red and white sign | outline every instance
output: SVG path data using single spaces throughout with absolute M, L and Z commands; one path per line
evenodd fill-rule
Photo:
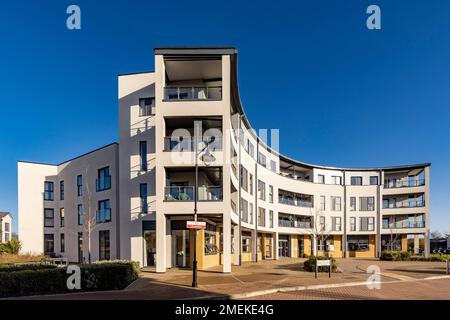
M 190 229 L 205 229 L 206 227 L 206 222 L 202 222 L 196 221 L 198 222 L 192 221 L 187 221 L 187 228 Z

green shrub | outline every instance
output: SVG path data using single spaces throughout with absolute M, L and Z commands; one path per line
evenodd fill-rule
M 310 256 L 304 263 L 304 270 L 307 271 L 311 272 L 315 272 L 316 266 L 316 261 L 319 260 L 327 260 L 331 259 L 332 261 L 332 272 L 336 272 L 337 271 L 337 267 L 336 260 L 333 258 L 324 257 L 320 256 L 316 257 L 317 256 Z M 329 267 L 327 266 L 325 267 L 318 267 L 318 272 L 329 272 Z
M 18 255 L 21 249 L 22 245 L 20 241 L 15 239 L 13 239 L 4 244 L 0 244 L 0 253 L 4 253 L 9 254 Z
M 412 256 L 410 252 L 390 251 L 384 251 L 381 253 L 380 260 L 385 261 L 410 261 Z
M 19 270 L 8 272 L 0 272 L 0 298 L 33 295 L 62 293 L 91 291 L 120 290 L 125 288 L 132 282 L 138 278 L 138 265 L 133 262 L 114 261 L 84 265 L 80 265 L 81 271 L 81 289 L 77 290 L 69 291 L 67 287 L 67 280 L 69 276 L 66 267 L 42 268 L 23 270 Z
M 57 268 L 57 266 L 53 264 L 45 263 L 25 263 L 21 264 L 12 264 L 0 265 L 0 272 L 12 272 L 29 270 L 33 271 L 40 270 L 49 269 L 53 269 Z

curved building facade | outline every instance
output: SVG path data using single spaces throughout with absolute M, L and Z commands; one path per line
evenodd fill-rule
M 252 261 L 321 255 L 337 257 L 378 257 L 382 250 L 410 251 L 416 254 L 428 255 L 430 163 L 391 167 L 369 168 L 337 168 L 304 163 L 282 155 L 273 144 L 277 137 L 272 135 L 272 147 L 266 143 L 265 132 L 256 134 L 244 112 L 239 96 L 237 76 L 237 49 L 230 47 L 170 47 L 155 49 L 155 71 L 119 75 L 119 144 L 107 152 L 99 150 L 89 156 L 99 158 L 92 177 L 86 173 L 87 184 L 104 179 L 97 170 L 109 166 L 118 169 L 108 171 L 112 191 L 107 195 L 109 202 L 108 248 L 104 248 L 104 230 L 107 225 L 99 223 L 98 228 L 87 234 L 96 235 L 90 250 L 78 251 L 78 257 L 86 259 L 87 252 L 99 259 L 105 254 L 92 252 L 109 250 L 111 256 L 139 261 L 142 266 L 155 267 L 158 272 L 164 272 L 167 268 L 191 266 L 196 245 L 199 269 L 222 265 L 224 272 L 230 272 L 232 265 Z M 77 217 L 76 207 L 85 200 L 81 198 L 42 204 L 42 194 L 48 191 L 47 179 L 54 181 L 55 193 L 61 185 L 60 170 L 47 165 L 19 163 L 19 235 L 26 239 L 25 248 L 34 236 L 21 235 L 27 231 L 40 236 L 30 247 L 37 251 L 48 246 L 45 239 L 59 239 L 61 234 L 72 233 L 71 243 L 79 243 L 80 235 L 85 244 L 89 237 L 81 226 L 50 228 L 40 226 L 33 230 L 29 225 L 20 230 L 21 219 L 44 219 L 46 206 L 53 206 L 56 212 L 64 207 L 65 219 Z M 207 227 L 196 232 L 187 228 L 187 221 L 192 221 L 195 207 L 200 221 Z M 31 209 L 21 202 L 31 198 L 40 208 Z M 54 244 L 54 255 L 75 256 L 58 250 L 59 244 Z M 91 205 L 101 212 L 106 207 L 99 205 L 97 197 Z M 86 158 L 73 159 L 69 167 L 79 168 L 76 163 Z M 33 186 L 29 186 L 29 175 L 33 175 Z M 68 236 L 64 235 L 67 248 Z

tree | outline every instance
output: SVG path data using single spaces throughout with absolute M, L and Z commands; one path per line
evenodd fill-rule
M 97 222 L 95 211 L 92 205 L 92 193 L 88 177 L 90 177 L 89 173 L 89 166 L 87 166 L 85 170 L 86 183 L 85 184 L 85 190 L 83 190 L 82 218 L 83 237 L 86 233 L 87 243 L 88 263 L 91 264 L 91 251 L 92 233 L 95 231 Z M 81 258 L 84 259 L 84 257 Z
M 431 232 L 431 239 L 439 239 L 443 237 L 441 233 L 439 231 L 435 230 L 436 231 Z
M 324 247 L 324 251 L 326 251 L 326 240 L 331 236 L 330 232 L 331 230 L 326 228 L 327 224 L 322 225 L 320 221 L 322 216 L 325 220 L 325 214 L 319 209 L 311 209 L 311 213 L 313 217 L 313 221 L 311 222 L 312 226 L 310 233 L 312 244 L 312 255 L 316 256 L 318 255 L 317 248 L 317 241 L 321 240 L 320 241 Z
M 20 241 L 13 239 L 5 243 L 0 245 L 0 253 L 4 253 L 8 254 L 17 255 L 19 254 L 22 247 L 22 245 Z

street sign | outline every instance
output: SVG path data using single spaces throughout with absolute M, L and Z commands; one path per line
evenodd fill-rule
M 187 221 L 187 228 L 190 229 L 205 229 L 206 227 L 206 222 L 202 222 L 196 221 L 198 222 L 192 221 Z
M 330 266 L 331 264 L 331 260 L 317 260 L 317 266 L 319 267 Z

